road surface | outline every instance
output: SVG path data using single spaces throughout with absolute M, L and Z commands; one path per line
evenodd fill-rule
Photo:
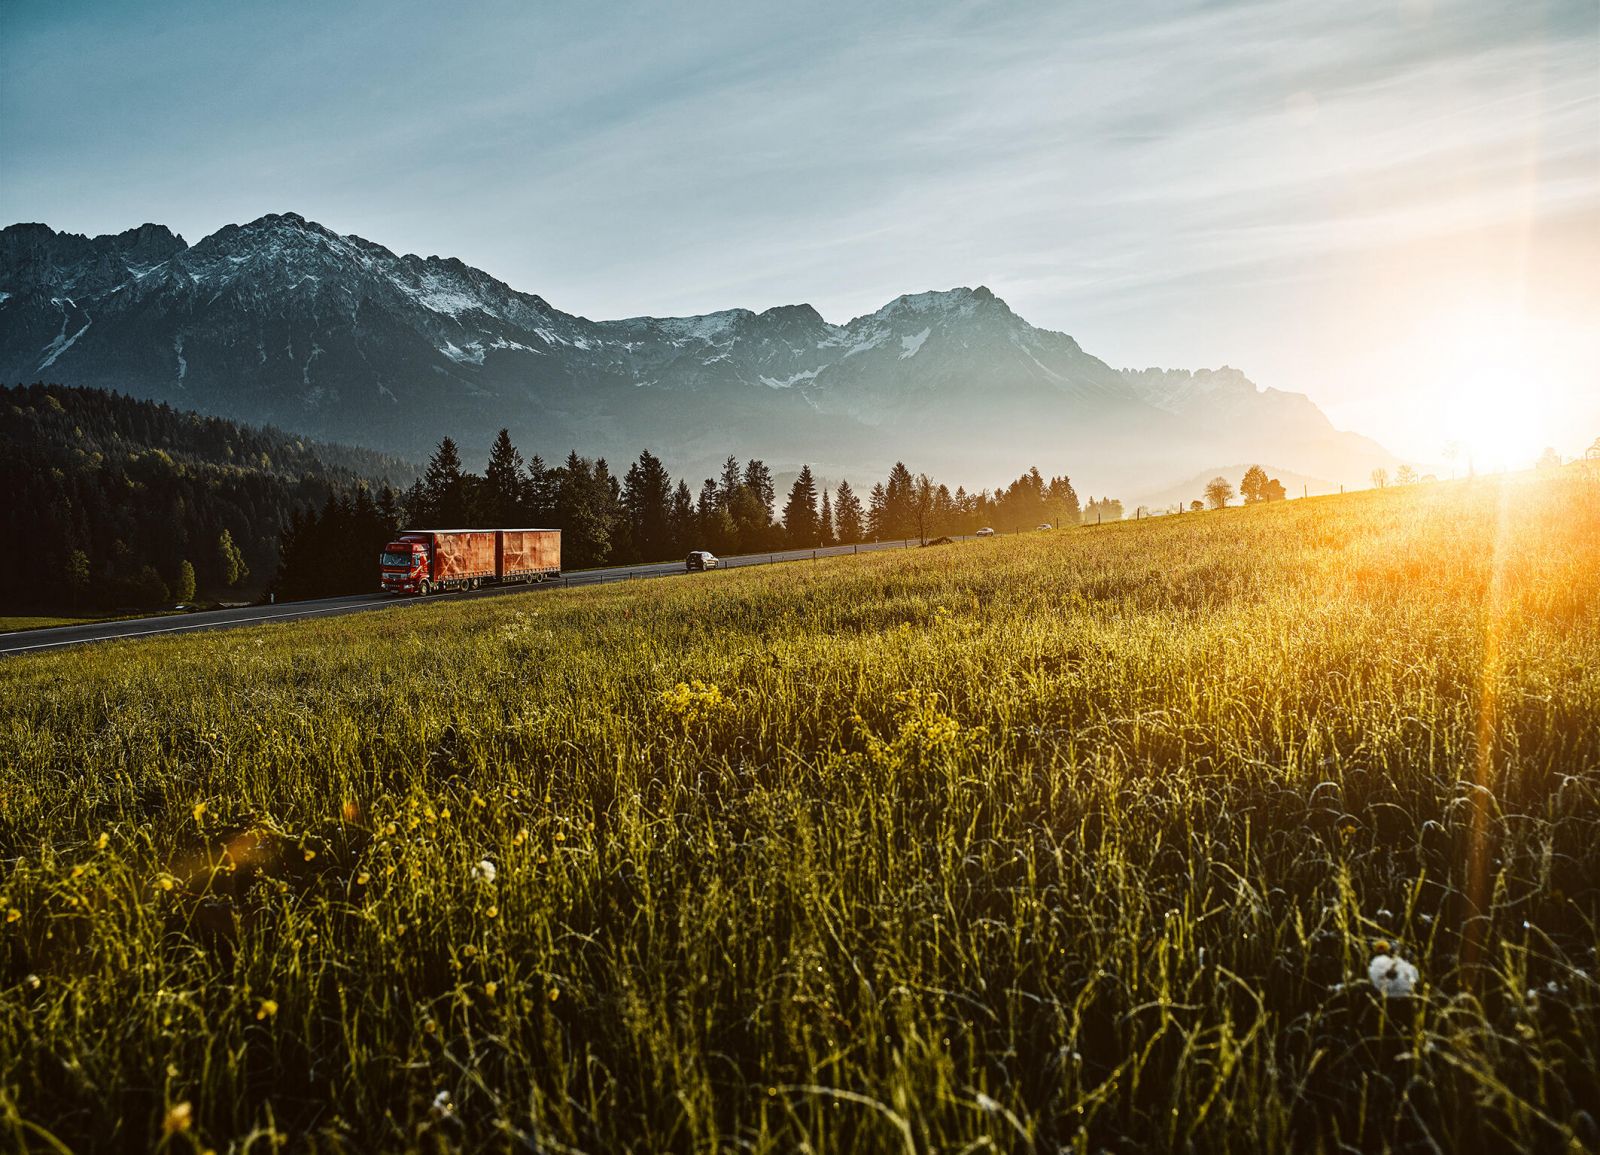
M 682 561 L 575 571 L 552 583 L 487 588 L 420 598 L 373 593 L 270 605 L 257 605 L 176 615 L 81 624 L 0 634 L 0 657 L 47 651 L 85 643 L 234 628 L 270 622 L 285 622 L 384 609 L 400 609 L 438 602 L 534 593 L 545 590 L 685 574 Z M 720 559 L 724 569 L 915 546 L 915 542 L 897 541 L 734 556 Z

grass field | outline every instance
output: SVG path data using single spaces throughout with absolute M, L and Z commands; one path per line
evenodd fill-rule
M 1600 1132 L 1600 484 L 1568 478 L 1422 486 L 1062 533 L 69 651 L 0 664 L 0 1147 L 124 1151 L 931 1152 L 1595 1150 Z M 1384 953 L 1416 966 L 1414 991 L 1386 998 L 1367 970 Z
M 78 624 L 99 619 L 91 617 L 36 616 L 0 616 L 0 633 Z

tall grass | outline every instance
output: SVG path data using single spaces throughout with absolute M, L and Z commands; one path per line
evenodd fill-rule
M 1046 535 L 75 650 L 0 665 L 0 1142 L 45 1150 L 779 1152 L 1576 1150 L 1600 1144 L 1600 491 L 1582 477 L 1534 483 L 1441 485 Z M 1370 958 L 1386 952 L 1419 968 L 1414 995 L 1386 999 L 1366 977 Z

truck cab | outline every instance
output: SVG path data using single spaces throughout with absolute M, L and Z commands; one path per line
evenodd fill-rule
M 404 593 L 425 595 L 432 592 L 431 538 L 420 535 L 407 535 L 385 545 L 380 558 L 380 587 L 382 592 L 398 594 Z

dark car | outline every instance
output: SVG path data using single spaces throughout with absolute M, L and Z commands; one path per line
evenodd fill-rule
M 696 550 L 689 553 L 686 559 L 686 572 L 693 572 L 710 570 L 719 568 L 720 562 L 716 556 L 708 551 Z

